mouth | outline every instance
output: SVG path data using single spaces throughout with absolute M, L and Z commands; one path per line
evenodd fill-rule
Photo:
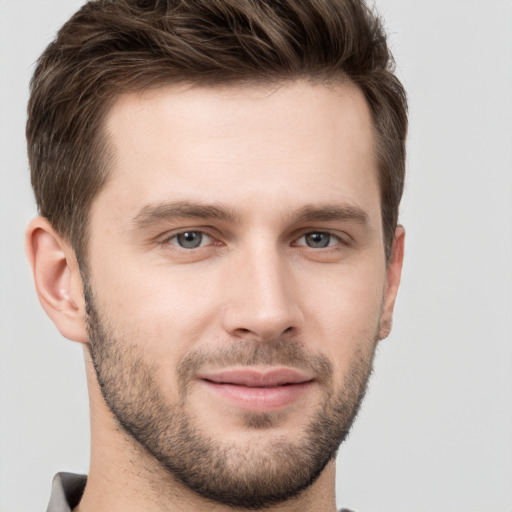
M 203 373 L 198 376 L 199 382 L 212 394 L 217 398 L 244 410 L 255 412 L 269 412 L 281 409 L 291 405 L 299 400 L 314 384 L 313 376 L 299 370 L 288 368 L 259 369 L 255 368 L 235 368 Z

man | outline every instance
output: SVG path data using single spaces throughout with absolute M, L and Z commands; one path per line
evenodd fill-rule
M 83 344 L 91 408 L 91 462 L 88 478 L 67 474 L 56 476 L 49 511 L 227 511 L 231 510 L 334 511 L 335 454 L 354 420 L 365 390 L 377 342 L 389 334 L 402 265 L 404 232 L 397 222 L 405 165 L 406 105 L 379 22 L 360 1 L 172 0 L 102 0 L 88 3 L 67 22 L 39 60 L 32 83 L 27 132 L 32 181 L 41 216 L 33 220 L 27 229 L 27 250 L 41 304 L 64 337 Z

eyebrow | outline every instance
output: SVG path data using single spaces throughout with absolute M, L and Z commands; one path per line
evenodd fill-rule
M 183 201 L 179 202 L 166 202 L 146 205 L 137 213 L 131 222 L 138 228 L 143 228 L 165 220 L 184 219 L 219 220 L 232 223 L 236 222 L 242 217 L 234 209 L 222 204 L 205 204 Z M 368 214 L 361 208 L 353 205 L 343 204 L 328 204 L 326 205 L 307 205 L 292 213 L 288 219 L 290 223 L 343 221 L 354 222 L 360 224 L 368 224 Z
M 236 222 L 238 217 L 232 209 L 221 204 L 214 205 L 185 202 L 169 202 L 146 205 L 139 211 L 132 221 L 135 226 L 139 228 L 143 228 L 163 220 L 182 219 L 191 219 L 220 220 L 228 222 Z
M 320 206 L 308 205 L 300 209 L 291 216 L 291 220 L 298 223 L 309 222 L 349 221 L 359 224 L 368 224 L 369 220 L 368 214 L 361 208 L 357 206 L 345 204 L 329 204 Z

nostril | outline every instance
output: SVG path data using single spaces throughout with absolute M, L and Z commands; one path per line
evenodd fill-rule
M 255 339 L 266 340 L 272 340 L 283 337 L 288 337 L 293 335 L 296 330 L 294 326 L 290 326 L 280 332 L 279 329 L 270 329 L 266 331 L 262 328 L 258 329 L 258 328 L 253 329 L 240 327 L 232 331 L 235 336 L 244 337 L 248 335 L 255 336 Z

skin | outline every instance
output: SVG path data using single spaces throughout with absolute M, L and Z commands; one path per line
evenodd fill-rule
M 298 344 L 309 353 L 325 358 L 333 368 L 331 389 L 343 390 L 353 362 L 360 357 L 370 368 L 377 340 L 388 336 L 402 267 L 404 230 L 397 227 L 390 262 L 385 260 L 380 201 L 371 114 L 361 92 L 349 83 L 328 86 L 298 81 L 275 86 L 208 88 L 174 86 L 119 97 L 108 115 L 105 125 L 114 156 L 111 176 L 91 206 L 88 255 L 88 272 L 95 305 L 118 336 L 143 354 L 144 361 L 154 369 L 154 379 L 168 404 L 175 405 L 180 401 L 177 369 L 184 358 L 201 350 L 214 355 L 224 346 L 267 346 L 279 339 Z M 234 510 L 222 504 L 212 504 L 175 480 L 121 428 L 103 399 L 89 353 L 85 350 L 91 409 L 91 468 L 80 511 Z M 187 415 L 212 439 L 240 449 L 254 445 L 264 454 L 278 438 L 292 444 L 303 439 L 307 428 L 330 388 L 313 372 L 311 385 L 294 400 L 271 410 L 266 402 L 252 414 L 267 414 L 272 420 L 269 428 L 251 426 L 244 408 L 209 390 L 199 378 L 191 379 L 186 402 Z M 86 346 L 88 340 L 83 283 L 74 252 L 43 218 L 36 218 L 27 230 L 27 249 L 41 303 L 63 335 Z M 275 507 L 277 511 L 335 511 L 335 466 L 332 460 L 309 489 Z M 190 205 L 223 207 L 233 214 L 229 219 L 190 215 Z M 178 234 L 184 231 L 204 232 L 203 245 L 193 249 L 180 248 Z M 324 233 L 329 247 L 310 247 L 311 233 Z M 327 210 L 338 214 L 326 217 Z

